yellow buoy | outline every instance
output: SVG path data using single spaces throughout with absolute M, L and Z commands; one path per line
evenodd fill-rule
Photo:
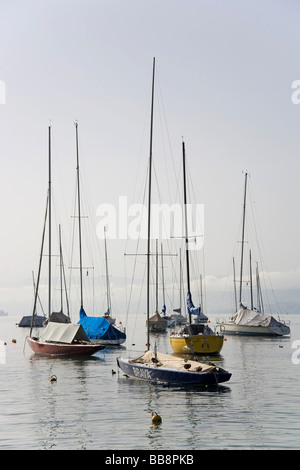
M 50 378 L 50 382 L 54 382 L 58 380 L 57 379 L 56 375 L 52 375 Z
M 155 412 L 152 412 L 152 422 L 155 423 L 160 423 L 162 420 L 160 416 Z

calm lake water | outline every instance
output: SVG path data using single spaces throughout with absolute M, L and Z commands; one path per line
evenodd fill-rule
M 184 389 L 179 387 L 168 388 L 124 377 L 117 369 L 116 358 L 120 354 L 136 356 L 144 349 L 145 337 L 144 324 L 140 326 L 135 346 L 130 344 L 123 348 L 111 348 L 92 357 L 83 359 L 41 358 L 33 355 L 29 347 L 24 345 L 28 329 L 20 328 L 14 324 L 21 318 L 0 317 L 0 340 L 6 342 L 6 346 L 1 345 L 0 364 L 1 373 L 0 392 L 0 449 L 61 449 L 146 450 L 150 451 L 169 450 L 228 449 L 300 449 L 300 365 L 292 363 L 293 342 L 300 339 L 300 315 L 289 315 L 292 333 L 290 338 L 260 338 L 228 337 L 220 356 L 208 358 L 233 373 L 230 381 L 212 390 L 198 387 Z M 158 349 L 162 352 L 171 352 L 168 333 L 157 337 Z M 156 411 L 162 416 L 162 423 L 157 426 L 152 426 L 151 411 Z M 58 380 L 53 383 L 49 379 L 54 373 Z

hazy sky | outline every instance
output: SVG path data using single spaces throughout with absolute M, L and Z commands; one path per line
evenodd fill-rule
M 0 239 L 0 308 L 13 313 L 30 314 L 32 303 L 32 271 L 37 272 L 48 179 L 48 125 L 52 124 L 52 172 L 55 219 L 53 229 L 57 234 L 57 224 L 62 223 L 65 256 L 67 260 L 71 249 L 70 227 L 76 175 L 75 134 L 74 121 L 78 120 L 79 128 L 81 176 L 90 213 L 91 235 L 95 235 L 97 222 L 96 211 L 100 204 L 112 204 L 118 209 L 119 196 L 127 196 L 131 204 L 142 202 L 148 160 L 149 125 L 152 59 L 156 57 L 157 72 L 156 99 L 162 102 L 155 107 L 154 152 L 155 176 L 165 203 L 174 202 L 181 190 L 181 143 L 184 136 L 189 170 L 196 202 L 204 205 L 204 243 L 206 288 L 222 288 L 224 278 L 232 275 L 231 264 L 239 234 L 245 170 L 250 174 L 250 186 L 267 264 L 276 288 L 299 288 L 300 278 L 299 233 L 300 105 L 292 102 L 292 82 L 300 79 L 299 30 L 300 4 L 292 0 L 235 1 L 229 0 L 0 0 L 0 191 L 1 224 Z M 120 281 L 124 276 L 124 253 L 127 247 L 126 241 L 110 240 L 109 244 L 111 276 L 119 290 L 119 299 L 125 298 Z

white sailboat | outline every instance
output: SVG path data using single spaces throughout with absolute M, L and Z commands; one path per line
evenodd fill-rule
M 148 381 L 161 382 L 184 385 L 193 384 L 201 384 L 206 385 L 211 384 L 215 385 L 219 383 L 229 381 L 231 374 L 223 369 L 215 366 L 197 362 L 198 361 L 187 361 L 183 358 L 178 358 L 168 354 L 162 354 L 155 349 L 150 351 L 149 316 L 150 272 L 150 237 L 151 215 L 151 183 L 152 159 L 153 112 L 154 92 L 155 58 L 153 64 L 152 87 L 151 114 L 150 137 L 149 173 L 148 204 L 148 225 L 147 248 L 147 340 L 147 351 L 142 355 L 136 358 L 124 358 L 118 357 L 117 362 L 118 366 L 127 376 L 142 379 Z
M 243 268 L 245 236 L 246 199 L 247 193 L 247 179 L 248 175 L 246 172 L 245 177 L 243 212 L 241 254 L 239 299 L 238 306 L 234 315 L 226 321 L 218 321 L 217 324 L 220 328 L 221 332 L 226 335 L 244 335 L 248 336 L 252 335 L 259 336 L 285 336 L 290 334 L 290 327 L 286 322 L 277 320 L 272 316 L 264 313 L 259 277 L 257 267 L 256 280 L 257 278 L 258 303 L 256 308 L 254 309 L 252 289 L 251 252 L 250 253 L 250 286 L 251 292 L 250 309 L 242 303 Z

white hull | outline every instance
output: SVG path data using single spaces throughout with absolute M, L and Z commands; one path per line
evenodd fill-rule
M 222 334 L 243 335 L 268 336 L 283 336 L 290 335 L 290 328 L 286 323 L 275 319 L 273 316 L 264 314 L 260 312 L 249 309 L 240 304 L 240 307 L 234 316 L 227 321 L 217 322 L 217 324 L 220 328 Z
M 261 326 L 237 325 L 234 323 L 229 322 L 227 323 L 223 323 L 217 324 L 220 328 L 222 334 L 227 335 L 234 335 L 257 336 L 280 336 L 289 335 L 290 331 L 289 327 L 283 324 L 280 328 L 273 328 Z

